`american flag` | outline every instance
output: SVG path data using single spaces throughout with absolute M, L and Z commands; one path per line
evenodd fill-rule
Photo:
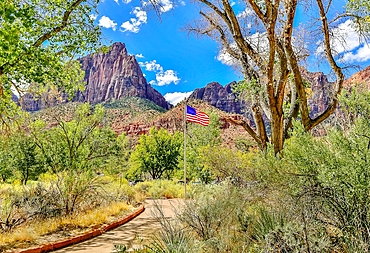
M 209 116 L 205 113 L 194 108 L 189 106 L 186 106 L 186 119 L 187 121 L 197 123 L 202 125 L 203 126 L 207 126 L 209 123 Z

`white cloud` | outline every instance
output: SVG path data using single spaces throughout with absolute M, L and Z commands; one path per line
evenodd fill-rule
M 119 4 L 118 0 L 113 0 L 118 4 Z
M 98 14 L 92 14 L 89 16 L 91 20 L 96 20 L 98 16 Z
M 234 58 L 223 48 L 221 50 L 216 58 L 222 63 L 229 66 L 234 66 L 238 64 L 238 61 Z
M 237 17 L 240 18 L 245 18 L 253 14 L 253 12 L 250 8 L 246 7 L 247 8 L 243 11 L 237 14 Z
M 370 59 L 370 46 L 367 44 L 366 44 L 361 47 L 355 52 L 353 52 L 345 53 L 342 59 L 345 62 L 351 63 L 356 62 L 364 62 Z
M 146 58 L 141 54 L 136 54 L 135 57 L 138 58 Z
M 114 32 L 116 29 L 117 23 L 116 23 L 108 17 L 104 16 L 100 18 L 99 23 L 98 25 L 101 26 L 105 28 L 112 28 Z
M 177 76 L 177 73 L 173 70 L 164 70 L 164 68 L 155 60 L 151 60 L 153 61 L 139 62 L 139 65 L 147 71 L 155 72 L 156 74 L 156 80 L 150 80 L 149 84 L 157 86 L 162 86 L 167 85 L 171 83 L 178 84 L 181 79 Z
M 167 101 L 173 105 L 175 105 L 179 103 L 184 100 L 184 99 L 189 97 L 192 93 L 192 91 L 190 92 L 180 92 L 166 93 L 164 96 L 164 97 L 166 100 Z
M 141 25 L 147 23 L 147 13 L 139 7 L 135 7 L 131 13 L 132 14 L 134 14 L 136 18 L 130 18 L 130 20 L 122 23 L 121 27 L 121 31 L 124 32 L 129 31 L 134 33 L 138 33 Z
M 145 68 L 145 70 L 149 71 L 153 71 L 155 72 L 160 71 L 158 72 L 163 72 L 163 67 L 159 64 L 155 61 L 157 60 L 152 60 L 154 61 L 140 62 L 139 63 L 140 66 Z
M 257 32 L 248 37 L 245 38 L 254 49 L 255 51 L 259 52 L 261 56 L 269 57 L 268 56 L 269 42 L 267 38 L 266 33 L 259 33 Z M 222 48 L 216 58 L 224 64 L 226 65 L 233 66 L 240 66 L 240 63 L 227 52 L 225 48 Z M 230 45 L 231 49 L 237 53 L 239 51 L 235 42 Z
M 331 33 L 335 35 L 331 40 L 331 45 L 333 52 L 337 55 L 341 54 L 345 52 L 348 52 L 355 49 L 361 45 L 361 41 L 360 37 L 358 33 L 355 29 L 353 23 L 353 21 L 349 20 L 348 20 L 343 23 L 339 24 L 338 27 L 334 28 Z M 319 46 L 316 51 L 316 55 L 318 55 L 324 53 L 324 46 L 322 41 L 318 42 Z
M 173 10 L 174 5 L 173 7 L 173 2 L 170 0 L 159 0 L 160 11 L 163 13 L 170 11 L 172 8 Z
M 157 86 L 163 86 L 171 83 L 178 84 L 181 79 L 178 77 L 176 72 L 172 70 L 166 70 L 166 71 L 158 73 L 156 75 Z
M 173 0 L 158 0 L 154 3 L 156 4 L 156 9 L 162 13 L 168 12 L 174 8 Z M 150 1 L 143 1 L 143 6 L 150 5 L 153 3 Z M 181 5 L 186 5 L 185 1 L 181 0 L 176 3 L 179 3 Z
M 127 4 L 133 1 L 131 0 L 122 0 L 123 2 L 123 3 Z

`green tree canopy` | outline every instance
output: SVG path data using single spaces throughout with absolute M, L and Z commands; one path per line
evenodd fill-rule
M 133 174 L 149 173 L 153 180 L 160 178 L 165 174 L 168 179 L 171 174 L 178 166 L 178 160 L 182 143 L 182 133 L 176 132 L 172 135 L 164 129 L 156 130 L 153 126 L 150 130 L 149 135 L 140 135 L 139 143 L 130 158 L 133 165 Z
M 221 132 L 220 126 L 219 117 L 216 113 L 209 113 L 210 118 L 210 122 L 208 126 L 202 126 L 198 124 L 187 123 L 187 137 L 186 141 L 187 147 L 186 154 L 187 178 L 192 179 L 199 179 L 203 182 L 208 183 L 211 179 L 211 173 L 209 169 L 204 167 L 199 157 L 200 149 L 204 147 L 214 147 L 219 145 L 222 141 L 220 136 Z M 182 161 L 180 163 L 183 167 Z
M 120 150 L 120 144 L 121 140 L 117 141 L 116 133 L 107 127 L 101 127 L 101 123 L 104 113 L 103 107 L 99 105 L 95 107 L 93 113 L 89 104 L 82 104 L 76 110 L 73 121 L 67 122 L 59 119 L 58 125 L 50 129 L 47 127 L 46 123 L 41 120 L 37 120 L 31 124 L 31 133 L 44 159 L 45 165 L 55 173 L 62 171 L 86 171 L 94 169 L 97 170 L 103 169 L 108 158 Z
M 17 1 L 11 0 L 3 0 L 0 4 L 0 121 L 0 127 L 6 126 L 19 115 L 19 108 L 12 100 L 13 93 L 17 93 L 21 96 L 27 92 L 40 92 L 57 87 L 70 94 L 78 87 L 82 87 L 82 72 L 76 58 L 92 50 L 96 49 L 99 45 L 100 29 L 94 25 L 91 15 L 95 11 L 98 0 L 21 0 Z

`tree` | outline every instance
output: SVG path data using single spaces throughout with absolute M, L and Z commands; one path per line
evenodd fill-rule
M 169 178 L 171 174 L 178 166 L 178 159 L 180 155 L 180 151 L 182 142 L 182 137 L 180 133 L 176 132 L 172 135 L 164 129 L 156 130 L 153 126 L 150 130 L 149 135 L 140 135 L 139 143 L 136 147 L 130 158 L 130 159 L 134 166 L 133 167 L 137 172 L 142 173 L 149 173 L 152 179 L 160 179 L 165 173 L 167 178 Z
M 36 146 L 33 140 L 26 132 L 20 130 L 8 135 L 1 135 L 0 140 L 1 145 L 2 149 L 0 152 L 0 175 L 3 182 L 9 179 L 18 179 L 22 184 L 26 185 L 28 180 L 36 180 L 41 173 L 45 172 L 43 166 L 41 166 L 37 151 Z
M 41 120 L 37 120 L 31 124 L 31 134 L 43 157 L 45 165 L 54 173 L 65 171 L 75 171 L 80 172 L 84 171 L 99 170 L 103 168 L 106 161 L 120 149 L 117 141 L 117 137 L 115 132 L 107 127 L 100 127 L 104 113 L 104 109 L 101 105 L 97 105 L 92 113 L 92 107 L 88 104 L 82 104 L 76 110 L 74 114 L 74 119 L 68 122 L 56 118 L 57 126 L 50 129 L 47 127 L 46 123 Z
M 10 145 L 10 154 L 8 164 L 11 168 L 12 174 L 19 178 L 22 184 L 26 185 L 29 179 L 36 180 L 40 174 L 44 172 L 43 168 L 39 162 L 37 155 L 36 145 L 32 138 L 25 133 L 21 132 L 11 136 Z
M 213 147 L 218 146 L 222 142 L 220 134 L 221 134 L 220 124 L 218 115 L 214 113 L 209 113 L 210 119 L 209 125 L 205 127 L 198 124 L 187 124 L 187 138 L 186 142 L 187 146 L 186 154 L 187 178 L 194 179 L 199 179 L 205 183 L 209 183 L 211 179 L 211 173 L 209 169 L 205 168 L 200 159 L 199 158 L 199 154 L 201 149 L 206 146 L 209 147 Z
M 73 120 L 67 122 L 59 118 L 54 118 L 57 125 L 51 128 L 46 123 L 41 120 L 37 120 L 32 123 L 30 129 L 31 134 L 38 149 L 46 168 L 57 175 L 57 181 L 52 184 L 56 186 L 58 196 L 63 204 L 63 209 L 66 214 L 72 213 L 88 199 L 90 199 L 99 192 L 102 187 L 102 183 L 98 174 L 104 170 L 119 153 L 122 143 L 122 138 L 117 138 L 117 134 L 109 128 L 102 126 L 102 119 L 104 115 L 104 111 L 102 105 L 97 105 L 93 110 L 88 103 L 79 105 L 73 115 Z
M 229 118 L 230 122 L 240 125 L 255 139 L 261 149 L 265 149 L 270 141 L 274 147 L 275 154 L 281 151 L 288 133 L 293 128 L 292 119 L 300 119 L 304 126 L 305 131 L 309 131 L 319 124 L 332 114 L 337 106 L 338 102 L 337 96 L 341 91 L 344 80 L 344 76 L 339 61 L 341 56 L 336 53 L 333 43 L 335 34 L 330 31 L 341 20 L 353 17 L 365 22 L 365 18 L 347 13 L 343 13 L 336 16 L 330 21 L 332 5 L 332 1 L 315 0 L 311 3 L 295 0 L 290 1 L 270 0 L 259 1 L 251 0 L 245 0 L 238 7 L 245 7 L 245 11 L 237 15 L 236 11 L 237 7 L 232 5 L 230 1 L 198 0 L 206 8 L 200 10 L 201 20 L 188 27 L 189 31 L 194 33 L 208 36 L 220 42 L 223 47 L 223 51 L 236 61 L 244 76 L 244 81 L 240 83 L 240 93 L 248 96 L 254 118 L 255 128 L 245 120 L 236 120 Z M 308 97 L 306 93 L 307 83 L 303 76 L 302 61 L 316 54 L 309 51 L 314 50 L 320 57 L 322 63 L 325 59 L 327 66 L 335 73 L 335 80 L 330 91 L 332 95 L 326 109 L 317 115 L 310 115 Z M 305 30 L 303 34 L 295 23 L 298 7 L 309 13 L 313 13 L 315 17 L 307 27 L 315 27 L 315 30 Z M 306 39 L 316 34 L 315 39 L 311 41 Z M 267 130 L 267 121 L 270 126 L 270 135 Z
M 12 175 L 12 171 L 9 165 L 10 158 L 10 154 L 9 147 L 10 149 L 9 142 L 9 138 L 4 136 L 5 135 L 0 135 L 0 146 L 2 147 L 0 151 L 0 172 L 1 180 L 4 182 Z
M 0 121 L 0 127 L 7 127 L 19 114 L 19 108 L 13 100 L 14 92 L 22 96 L 25 92 L 39 93 L 56 87 L 71 95 L 75 89 L 83 87 L 82 83 L 83 75 L 76 58 L 91 50 L 95 50 L 99 46 L 100 28 L 93 25 L 94 19 L 90 16 L 96 9 L 98 0 L 67 0 L 63 1 L 39 0 L 21 0 L 17 1 L 11 0 L 5 0 L 0 3 Z

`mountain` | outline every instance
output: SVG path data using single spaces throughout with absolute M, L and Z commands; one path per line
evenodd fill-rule
M 193 99 L 200 100 L 204 101 L 217 108 L 223 111 L 231 113 L 235 113 L 239 114 L 242 113 L 242 108 L 245 106 L 240 102 L 238 102 L 234 93 L 232 92 L 231 87 L 235 82 L 229 84 L 224 87 L 217 82 L 212 82 L 208 84 L 203 88 L 195 89 L 193 93 L 189 97 L 189 99 Z
M 220 84 L 216 82 L 211 82 L 203 88 L 196 89 L 189 97 L 191 99 L 196 99 L 204 101 L 217 108 L 223 111 L 230 113 L 245 114 L 248 118 L 251 117 L 251 114 L 247 112 L 248 104 L 237 100 L 236 95 L 232 91 L 231 87 L 235 82 L 228 84 L 224 87 Z M 311 116 L 314 116 L 323 111 L 324 111 L 328 103 L 330 96 L 330 88 L 332 84 L 324 73 L 320 72 L 309 72 L 305 70 L 302 70 L 303 76 L 311 85 L 311 93 L 309 97 L 309 101 L 310 109 Z
M 168 110 L 171 106 L 160 93 L 148 84 L 134 56 L 128 55 L 125 44 L 118 42 L 112 45 L 107 53 L 99 53 L 87 56 L 80 59 L 85 75 L 84 81 L 86 82 L 85 90 L 82 92 L 77 92 L 76 98 L 73 100 L 81 102 L 89 102 L 93 104 L 116 99 L 120 99 L 124 97 L 139 97 L 147 99 Z
M 153 102 L 164 109 L 169 109 L 172 107 L 159 92 L 148 84 L 143 74 L 139 65 L 134 56 L 128 54 L 125 44 L 118 42 L 112 45 L 107 53 L 97 53 L 86 56 L 80 59 L 81 67 L 85 72 L 84 81 L 86 83 L 84 91 L 77 91 L 75 96 L 72 102 L 87 102 L 94 104 L 116 100 L 127 97 L 139 97 L 147 99 Z M 23 99 L 22 107 L 28 111 L 35 111 L 44 108 L 54 106 L 58 104 L 67 102 L 67 98 L 64 94 L 60 97 L 49 94 L 44 94 L 36 100 L 31 94 L 26 94 Z
M 345 81 L 344 87 L 350 87 L 354 85 L 359 85 L 363 84 L 369 91 L 370 87 L 370 66 L 369 66 L 364 69 L 354 74 L 349 78 Z
M 164 128 L 170 132 L 179 131 L 183 132 L 184 120 L 184 104 L 180 103 L 173 108 L 163 113 L 159 113 L 155 111 L 142 111 L 142 114 L 138 114 L 135 118 L 123 117 L 118 114 L 115 115 L 110 127 L 119 134 L 124 132 L 132 139 L 138 138 L 139 135 L 144 134 L 148 134 L 151 127 Z M 214 113 L 218 115 L 220 119 L 221 137 L 224 144 L 233 147 L 239 143 L 244 143 L 245 141 L 253 143 L 250 137 L 243 127 L 234 125 L 226 121 L 226 117 L 232 117 L 236 119 L 242 116 L 238 115 L 231 115 L 212 106 L 205 102 L 198 100 L 189 101 L 189 105 L 193 106 L 202 111 L 205 111 L 209 113 Z M 111 111 L 106 113 L 111 114 Z M 193 124 L 192 122 L 187 124 Z

